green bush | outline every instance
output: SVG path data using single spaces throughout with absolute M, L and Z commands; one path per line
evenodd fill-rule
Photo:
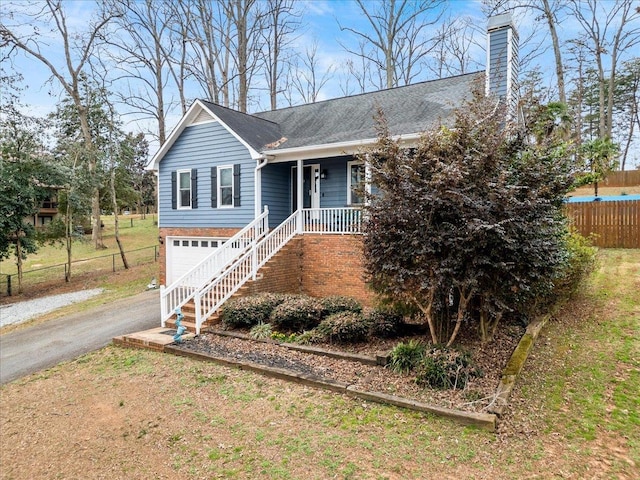
M 330 342 L 341 343 L 355 343 L 366 339 L 370 329 L 370 326 L 366 318 L 360 312 L 344 311 L 329 316 L 325 319 L 314 329 L 316 333 Z
M 368 312 L 366 316 L 370 327 L 370 335 L 379 338 L 392 338 L 398 336 L 402 332 L 404 325 L 404 317 L 395 309 L 387 307 L 383 307 L 374 309 Z
M 407 373 L 415 368 L 421 360 L 425 351 L 425 345 L 421 342 L 412 339 L 405 343 L 399 343 L 391 350 L 390 357 L 390 368 L 397 373 Z
M 271 324 L 267 323 L 260 322 L 252 327 L 250 331 L 250 336 L 255 339 L 267 339 L 271 337 L 273 331 Z
M 248 328 L 261 323 L 267 323 L 274 308 L 286 300 L 290 296 L 283 294 L 264 293 L 256 295 L 238 298 L 229 301 L 220 309 L 220 315 L 223 326 L 230 328 Z
M 304 331 L 303 333 L 296 336 L 296 343 L 304 344 L 305 345 L 309 344 L 322 343 L 328 341 L 328 340 L 324 335 L 317 331 L 317 327 L 313 329 L 308 331 Z
M 566 265 L 562 273 L 555 283 L 554 294 L 555 297 L 568 298 L 577 290 L 582 282 L 592 273 L 596 266 L 596 259 L 597 249 L 593 247 L 589 239 L 575 232 L 566 235 L 565 242 L 565 247 L 567 256 Z
M 286 300 L 274 308 L 270 316 L 269 321 L 278 331 L 295 332 L 301 332 L 305 330 L 309 330 L 317 326 L 322 318 L 323 308 L 320 300 L 306 296 L 289 296 Z
M 457 349 L 451 349 L 444 347 L 436 347 L 424 353 L 422 358 L 416 366 L 416 376 L 415 380 L 417 384 L 422 386 L 440 389 L 464 389 L 470 378 L 475 377 L 480 375 L 480 371 L 473 366 L 470 354 Z
M 323 309 L 323 317 L 327 317 L 336 313 L 347 311 L 354 312 L 362 312 L 362 305 L 356 300 L 349 297 L 336 295 L 323 298 L 321 301 Z

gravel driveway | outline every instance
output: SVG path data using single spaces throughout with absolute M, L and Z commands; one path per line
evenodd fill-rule
M 0 305 L 0 328 L 12 324 L 18 324 L 62 307 L 75 303 L 86 300 L 102 293 L 103 289 L 99 288 L 97 289 L 83 290 L 75 292 L 53 295 L 5 305 Z

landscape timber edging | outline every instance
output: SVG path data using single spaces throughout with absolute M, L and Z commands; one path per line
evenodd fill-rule
M 552 316 L 548 314 L 538 318 L 528 325 L 525 332 L 513 352 L 504 369 L 496 391 L 494 404 L 487 410 L 501 418 L 507 405 L 516 380 L 522 370 L 532 348 L 541 330 Z
M 342 382 L 318 377 L 313 375 L 294 373 L 284 369 L 271 367 L 251 362 L 230 359 L 184 349 L 177 345 L 173 344 L 165 346 L 164 351 L 174 355 L 209 361 L 225 366 L 251 371 L 275 378 L 291 381 L 310 386 L 334 391 L 377 403 L 393 405 L 407 409 L 446 417 L 464 425 L 473 425 L 495 433 L 497 416 L 491 413 L 468 412 L 429 405 L 401 397 L 375 392 L 370 392 L 359 390 L 355 386 Z
M 352 361 L 374 366 L 378 365 L 383 366 L 387 364 L 389 360 L 389 353 L 378 353 L 375 357 L 367 355 L 346 352 L 327 350 L 322 348 L 277 341 L 270 339 L 255 339 L 248 335 L 242 333 L 213 329 L 208 329 L 207 333 L 245 340 L 275 344 L 295 351 L 333 358 Z

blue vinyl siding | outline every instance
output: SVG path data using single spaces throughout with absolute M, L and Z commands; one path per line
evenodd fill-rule
M 489 88 L 491 93 L 501 98 L 505 98 L 507 91 L 507 72 L 508 66 L 507 62 L 508 40 L 508 29 L 505 28 L 494 31 L 489 34 L 491 36 L 489 57 L 490 61 L 490 81 Z
M 320 208 L 334 208 L 347 206 L 347 162 L 354 159 L 350 156 L 343 156 L 324 159 L 319 160 L 321 170 L 327 170 L 327 178 L 320 181 Z
M 292 163 L 280 163 L 276 164 L 270 164 L 266 166 L 261 170 L 262 178 L 261 182 L 262 186 L 262 204 L 269 206 L 269 222 L 271 228 L 275 227 L 284 221 L 291 213 L 290 197 L 291 195 L 290 176 Z
M 291 200 L 293 195 L 291 178 L 293 169 L 297 162 L 286 162 L 284 163 L 270 164 L 262 169 L 262 203 L 269 206 L 270 227 L 275 227 L 288 217 L 292 212 L 292 205 Z M 304 165 L 320 164 L 320 172 L 326 169 L 327 179 L 320 179 L 320 208 L 326 208 L 347 207 L 347 162 L 353 160 L 351 156 L 336 157 L 308 160 L 304 161 Z
M 190 126 L 185 129 L 159 164 L 159 227 L 216 227 L 223 228 L 243 227 L 254 219 L 254 173 L 256 161 L 251 159 L 248 149 L 243 145 L 217 122 Z M 211 208 L 211 181 L 210 170 L 212 166 L 241 164 L 240 177 L 241 206 L 232 208 Z M 171 172 L 180 169 L 194 169 L 198 169 L 197 176 L 198 208 L 189 210 L 175 210 L 171 208 Z

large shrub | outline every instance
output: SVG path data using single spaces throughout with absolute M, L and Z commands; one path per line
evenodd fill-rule
M 346 311 L 355 312 L 362 312 L 362 305 L 356 300 L 350 297 L 336 295 L 323 298 L 321 300 L 323 308 L 323 316 L 329 316 L 337 313 Z
M 321 336 L 327 341 L 335 343 L 354 343 L 362 341 L 366 339 L 370 329 L 370 325 L 368 319 L 359 312 L 347 311 L 343 311 L 329 316 L 320 323 L 314 330 L 316 334 Z
M 306 296 L 289 296 L 281 303 L 274 308 L 270 316 L 269 321 L 277 331 L 300 332 L 312 329 L 318 325 L 322 318 L 323 308 L 321 301 L 315 298 Z
M 289 295 L 270 293 L 263 293 L 257 295 L 237 298 L 229 301 L 221 308 L 220 316 L 223 326 L 230 328 L 249 328 L 260 323 L 267 323 L 274 308 L 287 299 Z
M 554 122 L 534 141 L 532 133 L 506 121 L 506 114 L 496 99 L 487 97 L 478 89 L 466 105 L 457 111 L 453 128 L 441 126 L 425 132 L 416 148 L 406 149 L 392 139 L 382 117 L 380 123 L 378 144 L 366 156 L 377 191 L 365 206 L 367 215 L 364 227 L 365 267 L 374 291 L 398 303 L 412 304 L 421 311 L 429 327 L 432 344 L 452 344 L 463 325 L 481 332 L 483 342 L 490 340 L 505 312 L 522 312 L 540 296 L 548 292 L 564 263 L 566 220 L 562 212 L 563 199 L 572 183 L 573 156 L 561 135 L 554 134 Z M 451 319 L 438 315 L 439 306 L 454 305 L 453 330 L 445 329 Z M 534 119 L 529 126 L 538 127 Z M 549 109 L 546 118 L 555 112 Z

